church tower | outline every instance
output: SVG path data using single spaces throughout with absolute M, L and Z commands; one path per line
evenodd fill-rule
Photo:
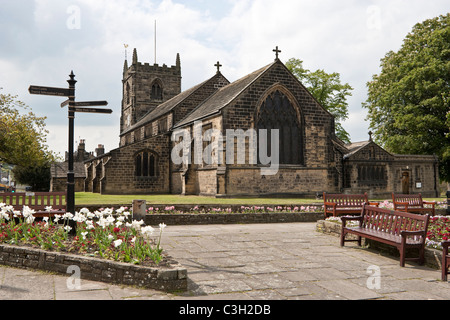
M 120 124 L 120 133 L 137 122 L 148 113 L 152 111 L 159 105 L 164 102 L 181 93 L 181 66 L 179 53 L 177 54 L 175 66 L 168 67 L 164 63 L 161 67 L 157 64 L 142 63 L 138 62 L 137 49 L 133 50 L 132 64 L 128 67 L 128 61 L 125 59 L 123 73 L 123 89 L 122 108 Z

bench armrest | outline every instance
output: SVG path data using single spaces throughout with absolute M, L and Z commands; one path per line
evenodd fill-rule
M 378 207 L 379 206 L 379 202 L 369 202 L 367 203 L 371 206 L 375 206 Z
M 423 204 L 429 204 L 433 206 L 431 207 L 434 207 L 436 203 L 435 201 L 423 201 L 422 200 Z
M 425 234 L 425 230 L 413 231 L 409 231 L 403 230 L 399 232 L 402 237 L 415 236 L 419 235 L 425 237 L 426 233 Z
M 336 203 L 330 202 L 324 202 L 324 205 L 327 206 L 331 206 L 335 207 L 338 205 Z

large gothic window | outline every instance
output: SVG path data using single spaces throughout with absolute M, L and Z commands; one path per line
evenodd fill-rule
M 160 82 L 159 81 L 155 81 L 152 85 L 151 95 L 151 99 L 154 100 L 161 100 L 163 99 L 162 90 L 162 86 Z
M 156 155 L 152 153 L 147 151 L 143 151 L 143 152 L 138 153 L 135 158 L 135 173 L 136 177 L 156 177 L 157 175 L 157 159 Z
M 263 102 L 259 110 L 256 121 L 256 126 L 257 130 L 263 129 L 267 129 L 267 150 L 275 151 L 271 149 L 270 141 L 271 129 L 279 129 L 279 164 L 303 164 L 303 147 L 301 127 L 299 116 L 295 108 L 287 96 L 281 90 L 275 90 L 269 94 Z

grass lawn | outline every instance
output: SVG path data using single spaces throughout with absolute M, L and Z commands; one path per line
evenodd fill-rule
M 102 195 L 95 193 L 76 192 L 75 197 L 75 201 L 76 205 L 132 205 L 133 200 L 146 200 L 147 204 L 165 204 L 169 205 L 180 204 L 203 205 L 205 204 L 228 205 L 238 204 L 239 205 L 289 205 L 302 204 L 323 203 L 323 200 L 312 198 L 254 198 L 250 197 L 230 198 L 220 198 L 200 196 L 191 195 L 187 196 L 177 195 Z M 446 198 L 427 198 L 426 200 L 439 202 L 446 201 Z M 381 201 L 387 199 L 370 199 L 372 200 Z
M 191 195 L 187 196 L 177 195 L 103 195 L 92 193 L 77 192 L 75 195 L 75 201 L 76 205 L 120 205 L 122 204 L 131 206 L 133 200 L 146 200 L 147 204 L 165 204 L 169 205 L 180 204 L 185 204 L 200 205 L 204 204 L 229 205 L 235 204 L 250 205 L 285 205 L 302 204 L 321 203 L 323 200 L 296 198 L 252 198 L 248 197 L 238 198 L 220 198 L 200 196 Z

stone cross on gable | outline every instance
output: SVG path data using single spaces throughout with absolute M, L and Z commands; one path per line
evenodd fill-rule
M 220 71 L 220 67 L 222 66 L 219 62 L 218 60 L 217 62 L 214 66 L 218 67 L 217 68 L 217 73 L 221 72 Z
M 281 54 L 281 50 L 278 49 L 278 46 L 276 46 L 276 48 L 272 51 L 276 53 L 276 59 L 274 60 L 278 60 L 278 56 L 280 52 Z

